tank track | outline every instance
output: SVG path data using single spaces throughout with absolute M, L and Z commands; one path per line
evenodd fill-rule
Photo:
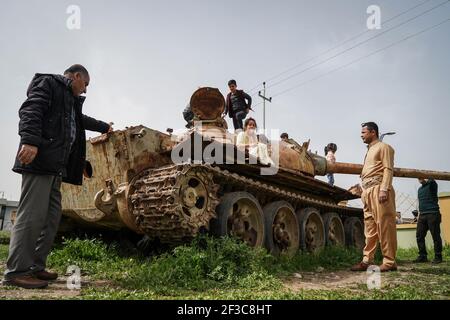
M 209 229 L 209 221 L 216 217 L 215 209 L 219 202 L 219 197 L 228 191 L 224 189 L 247 191 L 256 196 L 263 206 L 265 202 L 275 200 L 286 200 L 295 207 L 311 206 L 320 209 L 325 212 L 331 211 L 348 215 L 360 215 L 361 209 L 339 206 L 335 202 L 314 198 L 283 186 L 270 185 L 217 166 L 190 164 L 184 165 L 171 165 L 155 169 L 145 170 L 136 176 L 130 183 L 130 189 L 128 196 L 129 210 L 133 213 L 137 225 L 140 230 L 152 238 L 159 238 L 162 243 L 178 244 L 192 238 L 202 229 Z M 209 197 L 202 214 L 189 215 L 185 210 L 181 193 L 181 181 L 186 177 L 197 177 L 203 181 Z

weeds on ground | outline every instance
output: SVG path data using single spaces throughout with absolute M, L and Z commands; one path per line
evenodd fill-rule
M 128 276 L 128 272 L 139 265 L 139 257 L 128 257 L 119 255 L 117 244 L 107 244 L 99 240 L 93 239 L 65 239 L 62 243 L 49 254 L 47 264 L 50 268 L 56 270 L 60 273 L 64 274 L 69 266 L 76 266 L 80 268 L 82 275 L 95 279 L 119 280 Z
M 315 271 L 319 268 L 326 270 L 335 270 L 347 267 L 361 258 L 357 250 L 338 247 L 327 248 L 315 254 L 299 253 L 293 257 L 273 257 L 263 249 L 254 249 L 239 241 L 229 238 L 216 239 L 205 236 L 199 236 L 189 245 L 183 245 L 163 254 L 147 258 L 136 256 L 122 256 L 119 251 L 117 245 L 108 245 L 98 240 L 92 239 L 66 239 L 60 247 L 53 250 L 48 259 L 49 266 L 61 272 L 65 272 L 68 266 L 75 265 L 81 268 L 83 275 L 87 275 L 94 279 L 106 279 L 113 280 L 121 287 L 132 290 L 150 290 L 155 294 L 178 295 L 180 290 L 202 291 L 206 290 L 245 289 L 261 291 L 276 290 L 282 288 L 282 283 L 279 277 L 288 275 L 294 272 L 305 271 Z
M 320 270 L 333 271 L 349 267 L 357 261 L 361 260 L 361 253 L 354 248 L 348 248 L 337 246 L 332 247 L 327 247 L 315 253 L 298 252 L 295 256 L 291 257 L 282 256 L 271 260 L 272 264 L 268 267 L 274 274 L 281 275 L 287 275 L 294 272 L 305 271 L 315 271 Z
M 110 244 L 94 239 L 67 239 L 49 255 L 48 266 L 64 274 L 69 265 L 75 265 L 81 268 L 82 275 L 94 279 L 108 280 L 104 287 L 94 286 L 83 287 L 81 298 L 86 299 L 420 299 L 448 297 L 450 293 L 450 264 L 446 262 L 440 266 L 411 264 L 415 278 L 401 278 L 401 272 L 386 275 L 394 280 L 380 290 L 369 290 L 356 287 L 331 290 L 310 290 L 290 291 L 283 287 L 283 278 L 297 272 L 334 271 L 347 268 L 361 259 L 361 253 L 355 249 L 339 247 L 328 247 L 315 254 L 299 253 L 293 257 L 273 257 L 263 249 L 254 249 L 232 238 L 212 238 L 205 236 L 198 236 L 191 244 L 180 246 L 165 253 L 147 257 L 124 254 L 117 244 Z M 398 258 L 406 267 L 417 254 L 417 249 L 398 250 Z M 0 245 L 0 258 L 4 261 L 7 255 L 7 245 Z M 444 260 L 450 260 L 450 246 L 446 246 L 443 252 Z M 377 259 L 381 258 L 379 252 Z
M 176 247 L 172 252 L 163 254 L 142 265 L 122 283 L 126 288 L 145 289 L 151 289 L 157 292 L 169 293 L 175 290 L 183 289 L 194 290 L 203 290 L 213 288 L 221 289 L 234 287 L 251 288 L 261 290 L 281 287 L 281 282 L 275 278 L 267 268 L 269 261 L 273 259 L 264 249 L 253 249 L 243 243 L 230 238 L 216 239 L 200 236 L 189 245 Z
M 8 231 L 0 231 L 0 244 L 9 244 L 10 238 L 10 232 Z

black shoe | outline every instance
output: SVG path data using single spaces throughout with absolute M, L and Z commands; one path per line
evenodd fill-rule
M 418 257 L 414 260 L 413 259 L 413 263 L 424 263 L 428 262 L 428 261 L 427 257 L 420 256 Z
M 442 257 L 437 256 L 437 257 L 434 258 L 432 262 L 432 264 L 438 264 L 443 262 L 443 261 Z

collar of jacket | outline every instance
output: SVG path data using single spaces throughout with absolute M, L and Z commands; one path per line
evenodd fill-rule
M 62 75 L 52 75 L 54 78 L 56 80 L 65 86 L 70 92 L 72 95 L 72 90 L 71 83 L 72 85 L 72 80 Z M 76 97 L 74 96 L 72 97 L 80 103 L 82 106 L 86 98 L 85 96 L 80 96 Z
M 376 144 L 380 142 L 382 142 L 378 139 L 377 139 L 373 141 L 367 146 L 368 149 L 375 145 Z
M 29 89 L 30 89 L 33 83 L 40 78 L 45 76 L 49 76 L 65 87 L 72 93 L 72 80 L 62 75 L 56 74 L 55 74 L 36 73 L 32 81 L 31 81 Z M 83 103 L 86 98 L 87 97 L 82 96 L 78 97 L 80 103 Z M 77 99 L 77 96 L 73 98 Z

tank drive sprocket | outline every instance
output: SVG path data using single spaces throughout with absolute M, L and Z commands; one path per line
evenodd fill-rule
M 194 236 L 203 228 L 208 229 L 210 220 L 216 217 L 215 209 L 219 201 L 217 195 L 218 185 L 213 182 L 213 174 L 204 167 L 187 165 L 171 165 L 163 167 L 145 170 L 139 174 L 131 181 L 128 199 L 129 208 L 135 217 L 136 224 L 141 231 L 151 237 L 158 238 L 165 243 L 180 243 Z

